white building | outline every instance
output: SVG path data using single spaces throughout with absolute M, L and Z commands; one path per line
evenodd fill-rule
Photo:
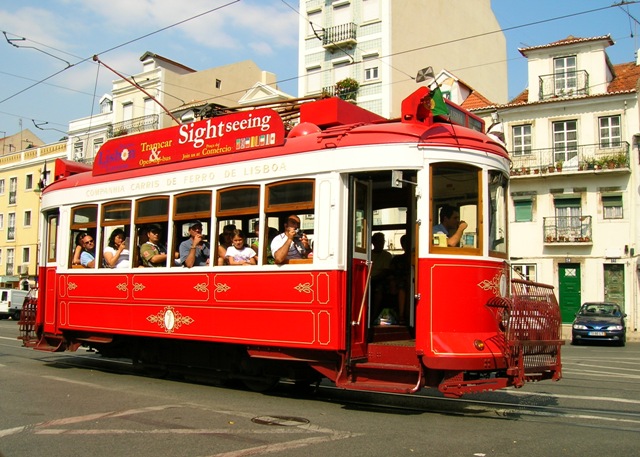
M 299 53 L 299 82 L 298 93 L 300 97 L 326 92 L 333 95 L 336 83 L 348 77 L 358 81 L 357 105 L 388 118 L 400 116 L 400 102 L 416 88 L 415 78 L 418 71 L 430 65 L 436 72 L 446 67 L 494 101 L 504 103 L 507 99 L 507 71 L 506 40 L 492 11 L 490 0 L 414 0 L 410 2 L 387 0 L 300 0 Z
M 553 43 L 519 49 L 528 60 L 528 89 L 508 104 L 485 106 L 475 113 L 488 117 L 493 111 L 503 123 L 507 147 L 513 160 L 510 194 L 510 255 L 515 270 L 531 280 L 555 285 L 565 327 L 565 338 L 570 335 L 570 324 L 582 302 L 608 300 L 618 302 L 628 315 L 627 327 L 630 337 L 636 336 L 640 318 L 638 306 L 639 290 L 638 260 L 640 216 L 638 209 L 638 136 L 640 131 L 637 86 L 640 70 L 636 62 L 611 65 L 605 50 L 614 43 L 608 35 L 589 38 L 570 37 Z

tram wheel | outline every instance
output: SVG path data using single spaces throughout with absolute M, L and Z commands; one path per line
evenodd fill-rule
M 269 376 L 271 377 L 259 378 L 243 379 L 242 381 L 245 386 L 250 390 L 256 392 L 266 392 L 273 389 L 279 382 L 281 378 L 278 377 Z

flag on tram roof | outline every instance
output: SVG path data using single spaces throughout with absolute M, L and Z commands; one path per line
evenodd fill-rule
M 444 100 L 440 87 L 437 87 L 431 91 L 431 104 L 430 108 L 433 116 L 440 115 L 444 115 L 448 116 L 449 114 L 448 108 Z

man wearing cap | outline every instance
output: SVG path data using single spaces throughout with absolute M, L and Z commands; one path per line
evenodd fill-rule
M 203 228 L 202 222 L 198 221 L 192 221 L 189 226 L 189 230 L 190 238 L 182 242 L 179 247 L 180 263 L 184 266 L 190 268 L 194 266 L 205 266 L 209 264 L 210 252 L 209 246 L 204 240 L 202 232 Z
M 311 250 L 309 242 L 306 235 L 299 231 L 300 223 L 300 218 L 294 214 L 288 217 L 287 221 L 284 225 L 284 231 L 273 239 L 271 243 L 271 250 L 276 264 L 282 264 L 291 259 L 299 259 L 308 258 Z
M 161 244 L 160 239 L 161 228 L 157 225 L 151 225 L 145 229 L 148 241 L 140 246 L 140 254 L 144 267 L 159 267 L 166 266 L 167 254 L 166 248 Z

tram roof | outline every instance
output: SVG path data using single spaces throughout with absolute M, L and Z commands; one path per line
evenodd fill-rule
M 98 153 L 92 169 L 68 160 L 56 161 L 55 180 L 45 191 L 161 173 L 263 158 L 335 148 L 395 143 L 415 143 L 419 145 L 476 149 L 509 158 L 504 147 L 479 131 L 433 117 L 430 110 L 430 90 L 422 86 L 403 101 L 401 119 L 389 120 L 335 97 L 303 104 L 300 109 L 300 122 L 286 134 L 283 121 L 274 109 L 260 108 L 153 131 L 116 138 L 105 143 Z

